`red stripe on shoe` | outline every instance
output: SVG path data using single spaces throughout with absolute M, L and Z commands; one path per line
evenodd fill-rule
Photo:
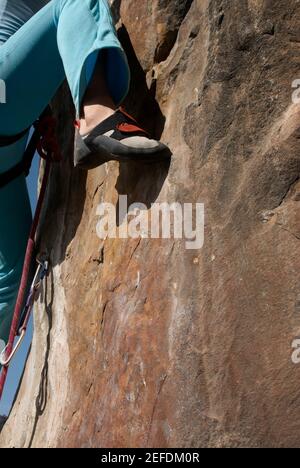
M 117 125 L 117 129 L 123 133 L 144 133 L 147 137 L 148 135 L 148 133 L 143 129 L 139 127 L 132 124 L 124 123 L 120 123 L 122 124 Z

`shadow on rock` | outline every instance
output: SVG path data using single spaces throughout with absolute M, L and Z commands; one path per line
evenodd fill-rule
M 152 204 L 156 201 L 161 192 L 168 174 L 170 166 L 170 160 L 166 160 L 165 162 L 148 164 L 144 164 L 133 162 L 132 163 L 120 164 L 120 170 L 118 179 L 116 185 L 116 189 L 119 195 L 127 195 L 128 207 L 135 203 L 145 204 L 149 210 Z M 117 224 L 120 225 L 124 221 L 121 219 L 117 219 Z M 117 207 L 117 212 L 119 215 L 119 201 Z
M 123 25 L 118 31 L 119 38 L 127 55 L 132 75 L 130 90 L 125 102 L 125 106 L 151 135 L 157 139 L 160 139 L 164 130 L 166 120 L 156 99 L 156 82 L 153 78 L 152 83 L 149 91 L 147 83 L 146 75 L 139 61 L 132 44 L 126 27 Z M 120 164 L 120 171 L 116 186 L 119 195 L 128 195 L 128 206 L 134 203 L 140 203 L 145 204 L 149 210 L 152 204 L 156 201 L 163 187 L 169 171 L 172 154 L 170 150 L 169 157 L 165 162 L 146 164 L 133 162 L 124 164 Z M 118 225 L 122 223 L 122 220 L 118 219 Z M 119 212 L 119 206 L 117 206 L 117 212 Z
M 0 433 L 3 428 L 7 419 L 5 416 L 0 416 Z
M 126 27 L 123 25 L 118 31 L 119 38 L 126 53 L 131 71 L 131 83 L 129 93 L 125 101 L 124 105 L 137 119 L 152 136 L 158 139 L 160 139 L 164 129 L 166 120 L 156 99 L 156 80 L 152 78 L 152 83 L 149 90 L 147 83 L 146 75 L 139 61 L 132 44 Z

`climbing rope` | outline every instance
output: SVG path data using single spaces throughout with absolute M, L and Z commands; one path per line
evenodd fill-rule
M 59 148 L 55 135 L 56 122 L 52 116 L 49 106 L 44 112 L 38 121 L 34 124 L 35 130 L 24 156 L 23 161 L 23 167 L 18 169 L 18 176 L 23 172 L 27 173 L 33 158 L 36 149 L 43 160 L 46 160 L 42 183 L 35 213 L 28 241 L 21 280 L 17 298 L 9 337 L 7 345 L 0 355 L 0 363 L 3 367 L 0 377 L 0 400 L 1 400 L 7 376 L 10 363 L 20 346 L 26 332 L 32 308 L 38 293 L 41 282 L 47 274 L 49 266 L 48 259 L 37 259 L 38 266 L 30 289 L 27 298 L 28 285 L 31 274 L 32 264 L 35 256 L 36 246 L 35 240 L 45 198 L 51 167 L 51 163 L 61 160 Z M 19 339 L 15 342 L 16 336 Z

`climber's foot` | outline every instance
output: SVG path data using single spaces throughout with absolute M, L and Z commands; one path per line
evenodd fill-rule
M 98 125 L 86 136 L 81 136 L 79 130 L 76 131 L 74 165 L 85 170 L 92 169 L 106 162 L 113 160 L 121 162 L 135 161 L 138 162 L 158 162 L 170 158 L 171 153 L 168 147 L 160 142 L 150 138 L 146 131 L 140 128 L 135 120 L 123 110 L 119 109 L 111 116 Z

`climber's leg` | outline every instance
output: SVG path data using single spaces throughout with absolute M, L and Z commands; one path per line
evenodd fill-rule
M 75 1 L 66 0 L 56 3 L 56 19 L 58 31 L 58 45 L 75 104 L 77 116 L 81 121 L 82 126 L 76 134 L 75 157 L 75 165 L 85 169 L 93 168 L 104 162 L 114 159 L 120 161 L 134 160 L 141 161 L 157 160 L 162 158 L 169 157 L 170 153 L 166 146 L 155 140 L 150 139 L 147 133 L 138 127 L 134 119 L 120 111 L 115 111 L 126 95 L 129 87 L 130 75 L 127 59 L 118 39 L 107 0 L 87 0 L 79 4 Z M 82 44 L 82 36 L 86 40 L 83 48 Z
M 83 97 L 89 89 L 89 83 L 97 95 L 97 104 L 101 104 L 103 111 L 109 99 L 117 107 L 128 93 L 130 74 L 126 56 L 117 37 L 107 0 L 52 0 L 9 38 L 0 48 L 0 79 L 6 84 L 6 104 L 0 104 L 1 134 L 14 135 L 28 127 L 41 113 L 64 79 L 66 73 L 78 115 L 82 107 Z M 99 68 L 94 74 L 95 66 L 100 63 L 101 71 L 106 75 L 98 78 Z M 105 66 L 101 64 L 102 56 L 99 52 L 105 50 Z M 14 165 L 17 158 L 12 158 L 8 164 Z M 105 94 L 101 86 L 101 81 L 106 86 Z M 91 92 L 88 93 L 87 100 L 91 99 Z M 95 83 L 99 85 L 99 92 Z M 102 120 L 107 116 L 103 114 Z
M 53 96 L 65 77 L 62 61 L 57 48 L 56 29 L 53 17 L 53 2 L 51 1 L 20 28 L 0 47 L 0 78 L 6 84 L 6 103 L 0 105 L 1 134 L 13 135 L 20 132 L 31 125 L 42 112 Z
M 55 22 L 57 26 L 57 38 L 58 46 L 75 105 L 77 116 L 80 117 L 83 99 L 94 73 L 100 51 L 107 51 L 104 71 L 108 91 L 116 107 L 120 105 L 128 93 L 130 78 L 130 72 L 126 56 L 118 39 L 109 6 L 107 0 L 55 0 Z
M 5 83 L 6 93 L 6 103 L 0 103 L 0 133 L 6 135 L 16 134 L 30 126 L 45 107 L 65 77 L 61 59 L 57 50 L 56 29 L 53 19 L 53 5 L 49 4 L 20 28 L 20 22 L 16 20 L 16 24 L 12 24 L 12 17 L 7 18 L 8 24 L 3 18 L 0 25 L 1 35 L 1 42 L 6 41 L 0 48 L 0 79 Z M 0 190 L 0 217 L 1 221 L 0 238 L 0 349 L 7 340 L 20 280 L 26 246 L 32 218 L 25 177 L 21 176 Z M 16 143 L 0 149 L 0 173 L 4 172 L 20 161 L 23 155 L 28 135 L 26 135 Z

